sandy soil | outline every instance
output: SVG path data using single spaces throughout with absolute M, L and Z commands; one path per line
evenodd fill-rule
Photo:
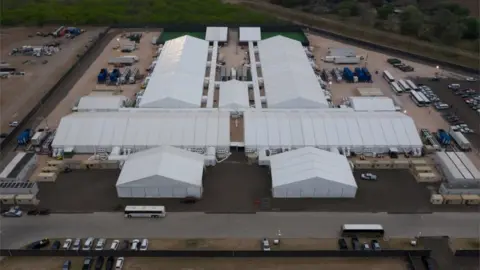
M 220 54 L 224 56 L 225 66 L 228 68 L 237 67 L 241 66 L 247 50 L 242 49 L 242 47 L 238 45 L 238 40 L 239 36 L 238 30 L 234 29 L 236 30 L 229 30 L 229 37 L 228 44 L 226 44 L 223 47 L 219 48 L 219 56 Z
M 9 130 L 8 123 L 15 120 L 18 121 L 22 120 L 31 109 L 57 82 L 69 69 L 77 60 L 77 54 L 82 54 L 92 39 L 96 37 L 103 30 L 99 28 L 86 27 L 87 32 L 74 39 L 59 38 L 61 51 L 50 56 L 35 57 L 31 56 L 9 56 L 10 50 L 26 45 L 38 46 L 55 40 L 51 37 L 41 37 L 35 36 L 36 31 L 49 32 L 54 31 L 53 27 L 37 28 L 27 28 L 20 27 L 0 29 L 0 39 L 2 40 L 1 55 L 2 60 L 9 63 L 20 71 L 24 71 L 26 76 L 13 76 L 7 79 L 0 80 L 0 128 L 1 132 L 6 132 Z M 27 60 L 35 61 L 35 63 L 21 64 Z M 42 64 L 42 60 L 48 60 L 48 63 Z M 33 35 L 30 39 L 27 35 Z
M 155 51 L 154 47 L 151 43 L 153 36 L 158 36 L 159 32 L 144 33 L 137 50 L 131 53 L 123 53 L 113 49 L 117 45 L 128 41 L 118 36 L 111 40 L 109 44 L 95 61 L 77 82 L 68 94 L 46 118 L 46 120 L 41 123 L 40 128 L 47 124 L 51 127 L 57 127 L 62 117 L 70 113 L 72 108 L 82 96 L 93 94 L 101 94 L 109 95 L 116 94 L 123 95 L 134 100 L 134 94 L 140 90 L 141 79 L 135 84 L 129 84 L 118 86 L 97 85 L 97 75 L 101 68 L 107 68 L 112 71 L 113 67 L 108 65 L 109 58 L 125 55 L 135 55 L 139 57 L 139 62 L 133 66 L 139 68 L 141 74 L 145 74 L 153 59 Z
M 378 270 L 382 269 L 397 270 L 402 270 L 406 269 L 404 260 L 398 259 L 348 258 L 257 258 L 236 258 L 232 259 L 226 258 L 126 258 L 125 261 L 124 269 L 147 270 L 207 270 L 252 270 L 256 269 L 269 270 L 316 270 L 320 269 L 331 270 L 349 270 L 353 269 L 362 270 Z M 60 269 L 64 261 L 68 259 L 72 261 L 72 269 L 80 269 L 83 261 L 81 257 L 70 258 L 28 257 L 13 257 L 4 260 L 0 264 L 1 269 L 6 270 L 49 270 Z

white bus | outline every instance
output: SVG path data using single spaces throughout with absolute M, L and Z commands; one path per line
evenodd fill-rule
M 399 86 L 397 82 L 392 82 L 391 81 L 390 86 L 393 92 L 397 95 L 401 95 L 403 91 L 401 87 Z
M 378 224 L 343 224 L 341 228 L 343 236 L 347 236 L 368 235 L 380 237 L 384 236 L 384 229 L 382 225 Z
M 401 88 L 406 92 L 408 92 L 412 89 L 411 88 L 404 80 L 400 79 L 399 81 L 398 79 L 398 83 Z
M 393 76 L 391 75 L 389 71 L 385 70 L 383 73 L 383 75 L 384 79 L 388 82 L 394 82 L 395 80 Z
M 136 217 L 145 217 L 154 218 L 165 217 L 166 215 L 165 207 L 163 206 L 126 206 L 125 209 L 124 213 L 125 217 L 129 218 Z
M 417 106 L 427 106 L 426 99 L 425 101 L 424 97 L 426 98 L 423 94 L 423 93 L 415 91 L 411 91 L 410 94 L 411 94 L 410 96 L 411 98 Z
M 418 91 L 419 89 L 414 82 L 410 80 L 406 80 L 405 82 L 406 82 L 411 89 L 411 90 Z
M 422 92 L 417 92 L 422 98 L 425 106 L 429 106 L 431 104 L 431 100 Z

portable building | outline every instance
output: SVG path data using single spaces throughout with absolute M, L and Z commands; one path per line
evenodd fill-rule
M 470 182 L 468 183 L 442 183 L 439 189 L 439 193 L 443 195 L 447 194 L 462 195 L 469 194 L 480 195 L 480 183 L 478 182 Z
M 39 191 L 38 185 L 35 183 L 30 182 L 8 181 L 3 181 L 1 182 L 0 183 L 0 194 L 13 194 L 17 195 L 20 194 L 32 194 L 36 195 Z
M 231 81 L 224 82 L 220 84 L 219 101 L 219 108 L 228 108 L 238 110 L 243 110 L 249 108 L 248 84 L 246 82 L 242 82 L 237 80 L 229 80 Z
M 392 99 L 387 97 L 349 97 L 349 102 L 351 107 L 356 111 L 396 111 L 395 105 Z
M 259 27 L 240 27 L 239 30 L 239 41 L 240 43 L 244 43 L 252 41 L 260 41 L 261 39 L 261 28 Z
M 351 48 L 329 48 L 327 53 L 329 56 L 338 57 L 355 57 L 357 56 L 356 51 L 355 49 Z
M 272 181 L 272 195 L 276 198 L 355 198 L 357 187 L 349 162 L 345 156 L 311 147 L 303 148 L 270 156 L 270 161 Z
M 361 58 L 357 57 L 334 57 L 333 62 L 333 63 L 338 64 L 359 64 L 361 62 Z
M 135 58 L 131 57 L 116 57 L 109 59 L 108 64 L 113 65 L 132 65 L 136 62 Z
M 104 95 L 91 95 L 80 98 L 79 102 L 77 106 L 77 112 L 100 112 L 117 111 L 121 108 L 125 107 L 126 102 L 129 101 L 127 97 L 119 95 L 112 96 Z
M 228 150 L 230 146 L 230 113 L 226 111 L 220 111 L 212 109 L 182 110 L 148 110 L 134 109 L 132 113 L 126 108 L 119 112 L 102 112 L 76 113 L 63 117 L 57 129 L 52 145 L 53 149 L 65 150 L 66 148 L 73 147 L 76 153 L 94 153 L 99 149 L 106 149 L 108 153 L 113 147 L 117 146 L 126 149 L 131 149 L 133 152 L 164 145 L 169 145 L 191 150 L 195 152 L 205 152 L 208 147 L 214 147 L 219 151 Z
M 453 183 L 463 183 L 480 182 L 480 172 L 465 154 L 461 152 L 435 152 L 435 160 L 439 165 L 444 176 L 448 182 Z
M 32 153 L 19 152 L 14 155 L 16 156 L 9 156 L 13 158 L 7 158 L 2 165 L 1 168 L 3 168 L 0 174 L 0 181 L 20 181 L 18 182 L 27 181 L 28 176 L 34 169 L 37 163 L 37 158 L 36 154 Z
M 460 132 L 450 129 L 450 131 L 449 133 L 459 147 L 463 150 L 469 150 L 472 148 L 471 144 L 467 138 Z
M 381 89 L 377 88 L 357 88 L 357 90 L 360 96 L 384 96 L 384 95 Z
M 204 168 L 204 156 L 199 154 L 169 146 L 163 146 L 139 152 L 130 155 L 126 160 L 116 184 L 117 193 L 119 198 L 179 198 L 192 197 L 201 198 L 203 191 L 202 179 Z
M 415 156 L 420 153 L 423 145 L 414 122 L 409 116 L 398 112 L 355 112 L 350 109 L 301 110 L 281 110 L 247 110 L 244 114 L 244 124 L 245 152 L 256 152 L 262 149 L 284 149 L 288 150 L 311 146 L 326 150 L 336 147 L 343 153 L 353 152 L 358 154 L 387 153 L 393 148 L 397 148 L 401 152 L 413 152 Z
M 170 40 L 164 45 L 163 49 L 140 102 L 139 107 L 144 108 L 199 108 L 201 105 L 201 100 L 205 76 L 205 70 L 207 65 L 208 45 L 207 41 L 189 36 L 185 36 Z
M 205 40 L 210 41 L 217 41 L 221 43 L 224 43 L 228 41 L 228 27 L 207 27 L 206 31 Z
M 264 85 L 268 108 L 328 108 L 329 106 L 323 91 L 305 53 L 302 44 L 298 41 L 281 36 L 276 36 L 258 42 L 259 53 L 261 58 L 261 69 L 263 76 Z

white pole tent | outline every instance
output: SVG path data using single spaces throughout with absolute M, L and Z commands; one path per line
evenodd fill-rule
M 123 166 L 119 177 L 116 186 L 118 197 L 125 198 L 183 198 L 191 196 L 197 198 L 201 198 L 203 190 L 202 181 L 204 166 L 204 156 L 199 154 L 169 146 L 163 146 L 146 150 L 129 155 Z
M 219 98 L 219 108 L 239 109 L 245 109 L 250 107 L 249 103 L 248 88 L 248 83 L 246 82 L 235 80 L 229 80 L 231 81 L 222 82 L 220 83 Z
M 77 106 L 77 112 L 98 111 L 118 111 L 120 108 L 125 107 L 125 103 L 129 100 L 127 97 L 119 95 L 112 96 L 102 95 L 88 95 L 90 96 L 85 96 L 80 99 Z
M 391 148 L 396 148 L 400 151 L 411 152 L 415 155 L 420 155 L 423 144 L 418 134 L 414 121 L 407 115 L 397 112 L 356 112 L 342 110 L 338 111 L 331 109 L 326 110 L 249 110 L 244 112 L 244 125 L 245 149 L 246 153 L 253 153 L 265 149 L 270 149 L 273 153 L 279 150 L 288 150 L 311 146 L 326 150 L 337 148 L 343 153 L 353 152 L 357 154 L 388 153 Z
M 147 111 L 76 113 L 63 117 L 58 127 L 52 145 L 53 149 L 63 150 L 67 148 L 73 147 L 75 153 L 96 153 L 100 148 L 110 152 L 114 146 L 129 149 L 133 152 L 164 145 L 170 145 L 200 153 L 204 153 L 208 147 L 214 147 L 219 152 L 228 152 L 230 145 L 230 115 L 228 111 L 224 112 L 217 110 L 200 109 L 184 111 Z
M 201 105 L 201 101 L 207 63 L 208 49 L 208 42 L 200 39 L 189 36 L 184 36 L 166 42 L 159 57 L 147 86 L 140 102 L 139 107 L 144 108 L 199 108 Z
M 292 39 L 281 36 L 276 36 L 258 42 L 258 47 L 260 58 L 266 97 L 268 108 L 328 108 L 329 104 L 320 85 L 303 47 L 300 42 Z
M 311 147 L 307 147 L 270 156 L 270 162 L 272 181 L 272 196 L 276 198 L 354 198 L 357 190 L 357 185 L 349 163 L 345 156 Z

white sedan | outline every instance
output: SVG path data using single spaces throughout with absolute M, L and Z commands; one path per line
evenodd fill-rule
M 366 174 L 361 174 L 361 178 L 365 180 L 377 180 L 377 176 L 375 174 L 369 173 L 364 173 Z

